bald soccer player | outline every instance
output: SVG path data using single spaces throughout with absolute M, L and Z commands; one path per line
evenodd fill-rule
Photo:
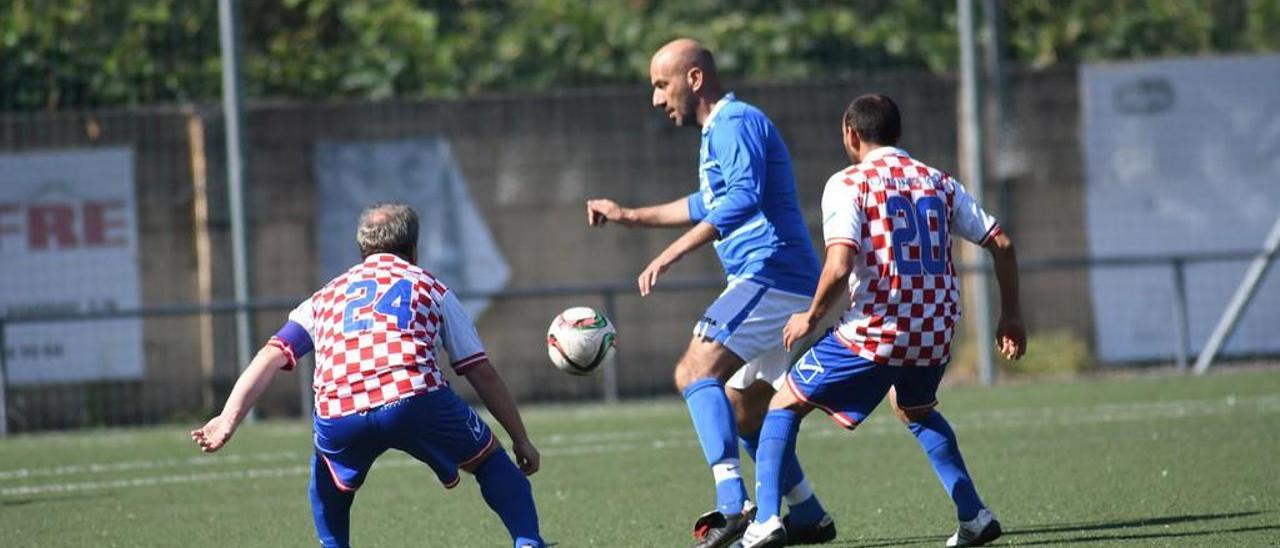
M 648 295 L 666 271 L 688 253 L 712 242 L 727 274 L 727 286 L 695 325 L 690 343 L 675 367 L 675 383 L 686 401 L 696 433 L 716 484 L 716 508 L 695 521 L 693 547 L 727 547 L 740 537 L 755 514 L 740 473 L 739 441 L 754 461 L 760 429 L 771 397 L 783 383 L 790 362 L 779 335 L 790 315 L 806 309 L 816 289 L 820 266 L 798 205 L 791 161 L 781 134 L 764 113 L 722 88 L 711 52 L 693 39 L 678 39 L 663 46 L 651 59 L 652 106 L 664 110 L 677 126 L 701 129 L 698 171 L 699 189 L 666 204 L 637 208 L 622 207 L 608 199 L 588 200 L 586 207 L 590 227 L 612 222 L 630 227 L 691 227 L 653 260 L 637 279 L 641 296 Z M 793 451 L 784 457 L 782 487 L 791 510 L 784 519 L 791 544 L 826 542 L 836 537 L 836 527 L 807 482 Z

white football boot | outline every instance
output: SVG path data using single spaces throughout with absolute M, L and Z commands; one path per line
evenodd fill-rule
M 744 533 L 741 544 L 741 548 L 779 548 L 786 545 L 786 531 L 780 518 L 773 516 L 763 523 L 752 521 Z
M 983 507 L 974 519 L 960 522 L 956 531 L 946 542 L 947 547 L 958 547 L 981 546 L 998 538 L 1002 533 L 1001 526 L 994 513 Z

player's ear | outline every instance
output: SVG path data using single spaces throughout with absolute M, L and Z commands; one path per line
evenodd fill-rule
M 701 89 L 704 81 L 704 74 L 701 68 L 697 67 L 691 67 L 686 74 L 686 80 L 690 90 L 696 93 Z

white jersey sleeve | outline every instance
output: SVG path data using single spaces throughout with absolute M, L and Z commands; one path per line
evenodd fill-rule
M 310 297 L 302 302 L 291 311 L 288 316 L 288 321 L 294 322 L 304 329 L 309 337 L 314 341 L 315 337 L 314 324 L 314 317 L 312 303 Z
M 440 307 L 443 318 L 440 337 L 449 356 L 455 373 L 463 374 L 468 368 L 487 360 L 487 354 L 473 322 L 453 292 L 448 290 L 441 299 Z
M 952 207 L 950 225 L 950 232 L 978 245 L 985 245 L 988 240 L 1000 231 L 999 226 L 994 217 L 983 210 L 976 200 L 964 187 L 960 182 L 951 179 L 952 195 Z
M 848 176 L 841 171 L 830 177 L 825 186 L 821 203 L 823 219 L 823 230 L 825 246 L 844 245 L 852 247 L 856 253 L 861 250 L 861 229 L 865 216 L 859 204 L 858 185 L 852 184 Z

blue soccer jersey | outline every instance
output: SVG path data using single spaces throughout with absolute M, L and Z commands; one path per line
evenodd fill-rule
M 699 168 L 700 189 L 688 197 L 689 215 L 694 222 L 706 221 L 720 233 L 714 246 L 729 279 L 749 279 L 766 286 L 797 294 L 812 295 L 816 289 L 820 266 L 798 205 L 794 175 L 787 147 L 773 123 L 758 109 L 737 99 L 730 92 L 716 104 L 702 129 Z

